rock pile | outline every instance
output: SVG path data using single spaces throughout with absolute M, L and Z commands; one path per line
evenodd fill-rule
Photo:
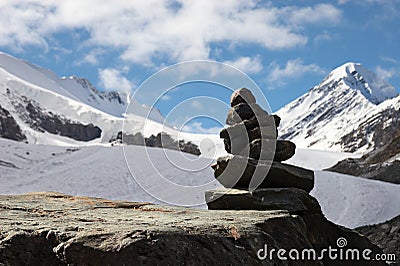
M 257 104 L 254 95 L 247 88 L 242 88 L 233 93 L 230 100 L 231 108 L 228 113 L 226 121 L 227 127 L 220 132 L 220 136 L 224 141 L 225 149 L 230 155 L 224 157 L 220 157 L 212 167 L 214 170 L 214 175 L 222 185 L 228 188 L 239 188 L 248 190 L 252 190 L 257 187 L 262 188 L 281 188 L 292 187 L 304 190 L 309 193 L 314 185 L 314 175 L 313 171 L 283 163 L 281 162 L 291 158 L 295 153 L 296 146 L 292 142 L 285 140 L 277 140 L 278 133 L 277 128 L 280 123 L 280 117 L 276 115 L 270 115 Z

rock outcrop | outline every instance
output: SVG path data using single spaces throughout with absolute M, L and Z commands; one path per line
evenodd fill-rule
M 387 256 L 391 256 L 396 259 L 387 259 L 392 263 L 396 263 L 400 266 L 400 215 L 390 220 L 379 224 L 373 225 L 369 225 L 356 228 L 355 230 L 365 236 L 374 244 L 380 247 Z
M 10 113 L 0 105 L 0 137 L 13 140 L 20 141 L 26 140 L 26 137 L 17 123 Z
M 283 161 L 290 159 L 295 153 L 296 145 L 290 141 L 284 140 L 277 140 L 278 133 L 277 128 L 280 123 L 280 117 L 276 115 L 270 115 L 257 104 L 254 95 L 246 87 L 233 92 L 230 103 L 231 107 L 228 113 L 226 121 L 227 127 L 220 132 L 220 137 L 224 140 L 225 150 L 231 155 L 219 158 L 213 166 L 215 176 L 221 184 L 227 188 L 236 188 L 253 190 L 255 188 L 294 187 L 310 192 L 314 184 L 314 175 L 313 171 L 281 163 Z
M 112 145 L 117 144 L 136 145 L 151 147 L 156 147 L 163 148 L 180 151 L 196 155 L 200 155 L 201 153 L 197 145 L 191 142 L 187 142 L 183 140 L 178 140 L 173 139 L 170 135 L 164 132 L 157 133 L 158 136 L 152 135 L 146 138 L 139 132 L 135 134 L 126 134 L 121 131 L 116 134 L 118 135 L 108 140 Z
M 55 134 L 67 137 L 79 141 L 90 141 L 101 137 L 102 130 L 98 127 L 92 124 L 82 124 L 79 122 L 75 122 L 50 112 L 45 112 L 38 106 L 36 106 L 30 102 L 26 106 L 26 110 L 28 113 L 29 118 L 26 122 L 30 124 L 32 128 L 42 132 L 46 131 L 52 134 Z
M 0 264 L 7 265 L 152 265 L 156 264 L 175 265 L 337 265 L 385 265 L 377 260 L 370 264 L 363 260 L 330 260 L 328 256 L 320 260 L 279 260 L 275 252 L 272 259 L 266 258 L 259 259 L 256 253 L 263 255 L 265 247 L 272 249 L 296 249 L 301 251 L 305 249 L 314 249 L 318 252 L 329 247 L 337 248 L 337 238 L 342 237 L 347 240 L 347 248 L 371 249 L 370 257 L 383 251 L 355 232 L 335 225 L 324 218 L 317 208 L 316 203 L 308 194 L 300 192 L 303 203 L 310 203 L 311 213 L 285 210 L 201 210 L 185 208 L 161 206 L 143 203 L 112 201 L 95 198 L 77 197 L 54 193 L 38 193 L 15 196 L 0 196 Z
M 325 170 L 336 172 L 357 176 L 364 177 L 370 179 L 400 184 L 400 133 L 397 135 L 392 135 L 392 140 L 387 144 L 377 149 L 365 154 L 360 158 L 348 158 Z

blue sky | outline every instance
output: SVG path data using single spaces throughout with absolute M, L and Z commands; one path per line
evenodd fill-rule
M 324 2 L 310 1 L 266 1 L 232 0 L 220 1 L 162 0 L 130 1 L 116 0 L 112 1 L 2 0 L 0 4 L 0 50 L 54 71 L 60 76 L 74 75 L 88 78 L 99 90 L 134 91 L 147 77 L 166 66 L 188 60 L 214 60 L 231 64 L 249 75 L 265 93 L 273 112 L 301 95 L 322 80 L 324 76 L 337 66 L 350 61 L 359 62 L 385 79 L 399 90 L 400 86 L 400 0 L 372 0 L 360 1 L 344 0 Z M 169 112 L 174 104 L 166 98 L 157 105 L 164 114 Z M 181 95 L 189 97 L 193 90 L 181 91 Z M 215 94 L 227 102 L 226 93 Z

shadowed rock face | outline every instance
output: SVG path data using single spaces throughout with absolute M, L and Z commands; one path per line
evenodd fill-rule
M 359 227 L 354 230 L 358 232 L 367 237 L 373 244 L 377 245 L 382 248 L 385 254 L 395 254 L 396 258 L 396 263 L 399 264 L 400 262 L 400 215 L 388 221 L 375 225 L 371 225 Z
M 20 141 L 26 140 L 26 136 L 22 133 L 21 129 L 15 120 L 7 110 L 5 109 L 0 105 L 0 137 L 13 140 Z
M 400 184 L 400 161 L 392 159 L 396 157 L 400 157 L 400 134 L 396 135 L 392 135 L 392 140 L 387 144 L 362 156 L 361 158 L 348 158 L 325 170 L 336 172 L 352 175 L 363 177 L 371 179 Z
M 49 112 L 45 112 L 38 106 L 36 106 L 30 102 L 26 106 L 26 110 L 30 119 L 26 121 L 33 128 L 39 131 L 44 131 L 48 132 L 52 134 L 56 134 L 67 137 L 71 138 L 78 141 L 90 141 L 100 137 L 102 130 L 98 127 L 90 123 L 90 124 L 85 125 L 78 122 L 74 122 L 55 114 Z
M 313 248 L 319 251 L 330 246 L 336 247 L 336 240 L 340 237 L 346 237 L 349 247 L 362 249 L 369 248 L 374 253 L 381 253 L 380 249 L 372 244 L 365 238 L 354 232 L 335 225 L 324 218 L 317 207 L 311 213 L 294 214 L 286 210 L 266 210 L 262 211 L 248 210 L 235 211 L 229 210 L 200 210 L 185 208 L 161 206 L 151 204 L 104 200 L 96 198 L 76 197 L 53 193 L 37 193 L 17 196 L 0 196 L 0 261 L 6 265 L 147 265 L 161 264 L 188 265 L 306 265 L 367 265 L 365 261 L 332 261 L 328 260 L 316 261 L 282 261 L 277 259 L 260 261 L 256 253 L 266 245 L 270 248 L 298 249 Z M 383 265 L 375 261 L 375 265 Z M 307 197 L 305 192 L 301 197 Z
M 147 138 L 143 137 L 143 136 L 139 131 L 135 134 L 126 134 L 121 131 L 118 132 L 116 137 L 111 138 L 109 141 L 112 145 L 115 143 L 121 143 L 129 145 L 138 145 L 143 146 L 164 148 L 174 150 L 176 150 L 196 155 L 200 155 L 201 153 L 197 145 L 193 143 L 182 140 L 177 141 L 168 134 L 164 132 L 157 133 L 158 136 L 152 135 Z

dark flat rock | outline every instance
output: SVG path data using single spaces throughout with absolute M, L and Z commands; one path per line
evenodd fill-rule
M 293 187 L 305 190 L 306 192 L 310 192 L 314 186 L 314 172 L 310 170 L 287 164 L 276 162 L 257 160 L 236 155 L 232 155 L 218 158 L 217 163 L 213 166 L 214 170 L 214 175 L 222 185 L 228 188 L 239 188 L 248 189 L 253 176 L 262 181 L 258 188 L 272 188 Z
M 277 142 L 275 139 L 256 139 L 252 141 L 251 141 L 249 145 L 241 150 L 239 153 L 232 152 L 232 154 L 237 155 L 248 157 L 255 159 L 268 160 L 272 161 L 274 159 L 276 146 Z
M 262 123 L 255 119 L 246 120 L 227 127 L 221 130 L 220 134 L 220 138 L 227 139 L 234 139 L 239 137 L 249 135 L 248 139 L 252 140 L 263 137 L 276 139 L 277 135 L 277 130 L 274 121 L 274 116 L 267 115 L 263 117 Z
M 245 120 L 255 119 L 255 118 L 263 116 L 264 117 L 269 117 L 269 113 L 264 110 L 257 104 L 251 104 L 241 103 L 237 105 L 236 105 L 229 110 L 228 113 L 226 120 L 226 124 L 229 125 L 233 125 L 237 123 L 243 122 Z M 258 119 L 259 121 L 262 119 Z
M 279 162 L 288 160 L 289 159 L 294 156 L 296 148 L 296 146 L 293 142 L 285 140 L 277 140 L 276 145 L 274 160 L 275 161 Z
M 222 210 L 284 210 L 294 214 L 302 214 L 306 213 L 311 214 L 316 213 L 320 213 L 321 209 L 316 199 L 311 196 L 302 189 L 292 188 L 263 188 L 250 192 L 246 190 L 232 189 L 225 189 L 206 191 L 205 194 L 206 201 L 209 209 Z

